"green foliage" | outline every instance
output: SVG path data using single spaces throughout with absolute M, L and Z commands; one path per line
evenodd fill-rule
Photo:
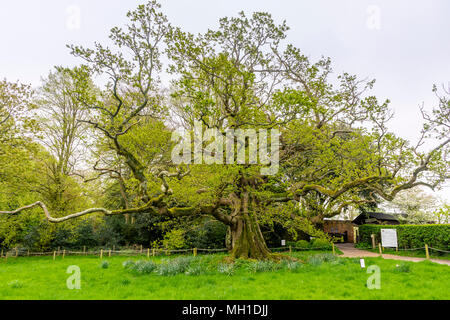
M 419 248 L 424 247 L 426 243 L 428 246 L 443 250 L 450 250 L 450 224 L 440 225 L 431 225 L 363 225 L 359 227 L 360 242 L 368 247 L 372 245 L 371 238 L 371 234 L 375 235 L 376 243 L 381 242 L 381 229 L 393 228 L 397 230 L 398 248 Z
M 100 266 L 102 267 L 100 268 L 107 269 L 109 266 L 109 262 L 107 261 L 103 261 Z
M 332 248 L 332 246 L 331 242 L 325 239 L 316 238 L 318 239 L 313 239 L 313 240 L 310 245 L 312 247 L 310 248 L 323 249 L 328 250 Z
M 300 240 L 296 242 L 295 243 L 295 247 L 298 248 L 303 249 L 307 249 L 311 247 L 311 246 L 309 242 L 305 240 Z
M 171 230 L 165 234 L 163 241 L 162 239 L 163 246 L 165 249 L 172 250 L 186 248 L 185 231 L 181 229 L 173 229 Z
M 437 218 L 437 223 L 441 223 L 443 224 L 450 223 L 450 204 L 444 204 L 442 207 L 434 211 L 433 215 Z
M 189 229 L 185 234 L 187 243 L 190 248 L 220 249 L 224 248 L 225 244 L 225 239 L 227 230 L 227 226 L 220 222 L 215 220 L 208 219 L 200 222 L 199 225 Z

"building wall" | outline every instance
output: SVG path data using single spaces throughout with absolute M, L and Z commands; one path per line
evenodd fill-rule
M 347 242 L 353 243 L 354 239 L 354 232 L 353 227 L 356 226 L 351 221 L 339 220 L 324 220 L 324 232 L 329 233 L 345 233 L 346 230 L 347 232 Z

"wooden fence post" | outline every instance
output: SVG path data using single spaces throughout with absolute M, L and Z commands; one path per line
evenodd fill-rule
M 290 244 L 289 248 L 289 252 L 291 255 L 292 251 L 292 248 Z
M 379 250 L 379 252 L 382 257 L 382 252 L 381 243 L 378 244 Z
M 103 249 L 101 249 L 100 254 L 100 259 L 104 258 L 103 257 Z
M 140 252 L 142 255 L 143 251 L 143 247 L 141 243 L 140 248 Z
M 147 258 L 149 258 L 150 254 L 150 248 L 148 248 L 147 251 Z
M 154 258 L 155 255 L 155 249 L 152 249 L 152 254 Z
M 429 245 L 425 244 L 426 258 L 427 259 L 429 260 L 430 259 L 428 246 Z
M 53 260 L 57 259 L 56 258 L 56 251 L 54 251 L 53 254 Z
M 19 257 L 18 256 L 18 250 L 16 246 L 16 253 L 15 258 Z
M 332 252 L 334 256 L 335 254 L 335 246 L 333 242 L 332 243 Z
M 63 255 L 62 257 L 64 260 L 66 251 L 64 248 L 63 251 Z
M 28 248 L 27 253 L 28 258 L 30 255 L 30 250 Z
M 111 256 L 111 250 L 110 248 L 108 255 L 110 258 Z
M 83 254 L 86 255 L 86 246 L 83 246 Z
M 4 250 L 2 248 L 1 252 L 1 256 L 0 257 L 4 258 L 3 257 L 3 254 Z
M 194 248 L 193 251 L 194 258 L 195 257 L 197 256 L 197 248 Z
M 375 235 L 373 234 L 371 234 L 372 245 L 372 249 L 375 249 Z

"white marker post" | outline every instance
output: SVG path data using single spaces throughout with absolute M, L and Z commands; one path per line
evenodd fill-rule
M 362 257 L 360 260 L 360 264 L 361 268 L 365 268 L 365 261 Z

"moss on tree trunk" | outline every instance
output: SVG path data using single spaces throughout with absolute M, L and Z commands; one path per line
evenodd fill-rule
M 231 256 L 234 258 L 257 259 L 259 260 L 270 259 L 271 253 L 267 246 L 255 216 L 250 213 L 249 214 L 245 214 L 236 218 L 230 229 L 231 233 Z

